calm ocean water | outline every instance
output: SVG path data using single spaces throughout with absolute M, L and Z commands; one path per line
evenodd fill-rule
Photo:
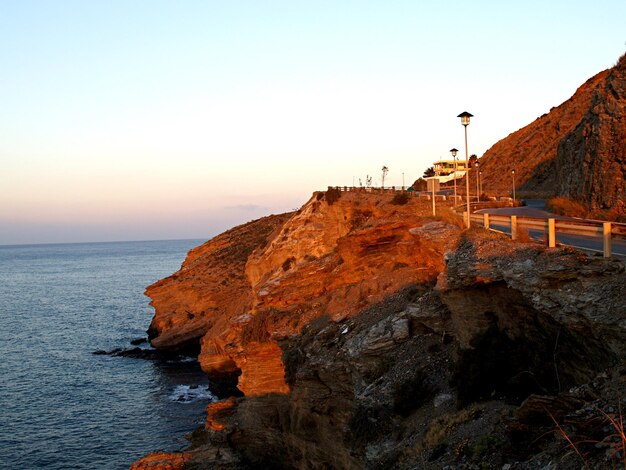
M 128 347 L 130 340 L 144 336 L 153 312 L 143 292 L 147 285 L 177 270 L 189 249 L 200 244 L 200 240 L 16 246 L 0 246 L 0 468 L 31 469 L 125 469 L 136 459 L 152 450 L 177 450 L 187 445 L 183 435 L 201 424 L 209 398 L 206 379 L 195 362 L 154 362 L 138 359 L 92 355 L 92 351 Z

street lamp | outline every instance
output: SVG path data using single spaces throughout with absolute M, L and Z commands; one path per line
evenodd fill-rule
M 481 201 L 480 200 L 479 185 L 479 177 L 478 170 L 479 164 L 478 160 L 475 161 L 476 173 L 476 186 L 477 198 L 477 202 Z
M 461 123 L 464 127 L 465 139 L 466 163 L 466 213 L 467 211 L 466 227 L 469 228 L 470 226 L 470 212 L 469 189 L 469 161 L 467 139 L 467 127 L 470 122 L 470 118 L 474 116 L 465 110 L 464 112 L 458 115 L 457 117 L 461 118 Z
M 515 169 L 511 170 L 512 180 L 512 184 L 513 204 L 515 207 L 516 203 L 515 184 Z
M 453 177 L 454 185 L 454 205 L 456 205 L 457 199 L 456 177 L 457 167 L 456 158 L 458 150 L 459 149 L 453 148 L 450 151 L 453 157 L 454 161 L 454 179 Z
M 482 171 L 479 171 L 479 185 L 480 191 L 479 191 L 481 195 L 483 193 L 482 188 Z

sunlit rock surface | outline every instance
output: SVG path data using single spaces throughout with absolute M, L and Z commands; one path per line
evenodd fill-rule
M 433 229 L 432 222 L 422 216 L 430 211 L 429 205 L 412 197 L 406 204 L 393 204 L 393 194 L 372 194 L 364 192 L 344 193 L 336 200 L 330 200 L 325 193 L 317 193 L 296 213 L 267 217 L 233 229 L 191 251 L 178 272 L 146 289 L 156 311 L 150 330 L 153 346 L 163 349 L 189 349 L 200 345 L 199 360 L 204 371 L 216 378 L 230 376 L 237 377 L 238 388 L 247 396 L 269 393 L 287 393 L 289 389 L 285 382 L 279 341 L 297 333 L 315 318 L 327 316 L 335 320 L 347 318 L 403 287 L 411 284 L 435 281 L 443 266 L 442 253 L 453 246 L 461 230 L 454 224 L 439 221 Z M 432 233 L 423 237 L 421 230 Z
M 184 461 L 188 468 L 407 468 L 439 468 L 463 464 L 528 469 L 555 458 L 568 459 L 551 434 L 549 413 L 566 420 L 567 413 L 590 413 L 590 403 L 617 407 L 619 393 L 626 392 L 626 367 L 621 381 L 620 365 L 626 361 L 626 276 L 622 262 L 587 256 L 566 248 L 549 249 L 534 243 L 522 243 L 475 228 L 463 232 L 452 218 L 429 218 L 430 203 L 392 204 L 392 194 L 344 193 L 329 205 L 328 194 L 318 193 L 299 212 L 266 218 L 236 228 L 191 251 L 180 271 L 148 288 L 156 310 L 151 333 L 154 346 L 174 349 L 200 345 L 200 362 L 214 385 L 227 376 L 232 386 L 221 388 L 221 396 L 236 395 L 208 405 L 205 426 L 196 432 Z M 594 468 L 612 468 L 614 458 L 597 452 L 591 455 Z M 601 432 L 587 429 L 581 421 L 579 432 Z
M 528 191 L 549 196 L 559 195 L 579 200 L 594 209 L 612 210 L 615 215 L 626 216 L 626 54 L 612 68 L 599 73 L 580 86 L 572 97 L 560 105 L 553 108 L 530 124 L 499 141 L 488 150 L 480 160 L 484 189 L 488 191 L 509 192 L 511 185 L 511 169 L 516 171 L 515 177 L 519 191 Z

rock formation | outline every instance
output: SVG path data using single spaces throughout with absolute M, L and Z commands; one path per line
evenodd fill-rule
M 617 215 L 626 215 L 626 54 L 613 68 L 599 73 L 581 86 L 571 98 L 525 127 L 511 134 L 491 147 L 480 160 L 484 186 L 487 190 L 505 192 L 510 190 L 511 170 L 515 170 L 518 190 L 548 196 L 563 196 L 578 200 L 593 209 L 613 209 Z
M 197 350 L 202 367 L 225 400 L 208 405 L 206 427 L 194 433 L 191 447 L 183 454 L 153 454 L 137 462 L 137 468 L 441 468 L 448 465 L 470 468 L 539 468 L 558 458 L 564 469 L 578 457 L 556 442 L 550 415 L 566 423 L 572 433 L 589 434 L 603 440 L 607 453 L 591 449 L 585 455 L 591 468 L 611 467 L 619 458 L 617 442 L 592 419 L 598 418 L 590 405 L 616 410 L 618 394 L 626 392 L 626 331 L 626 274 L 622 262 L 588 257 L 567 248 L 549 250 L 533 243 L 518 243 L 480 229 L 461 230 L 455 216 L 429 217 L 430 205 L 411 197 L 406 203 L 392 194 L 318 192 L 296 213 L 267 217 L 233 229 L 191 251 L 178 272 L 146 289 L 156 312 L 149 331 L 153 346 L 164 350 Z
M 431 227 L 434 237 L 420 237 L 418 230 L 426 221 L 418 217 L 418 213 L 427 213 L 429 208 L 412 200 L 405 204 L 393 204 L 392 194 L 380 196 L 367 193 L 344 193 L 338 200 L 329 199 L 330 192 L 317 194 L 296 213 L 267 217 L 233 229 L 191 251 L 178 272 L 148 287 L 146 291 L 156 312 L 149 331 L 153 347 L 172 350 L 199 348 L 199 360 L 202 367 L 214 380 L 229 381 L 247 396 L 288 391 L 284 378 L 279 341 L 297 333 L 315 318 L 326 316 L 336 320 L 352 316 L 365 307 L 411 283 L 434 282 L 442 267 L 442 252 L 453 246 L 460 230 L 456 227 L 441 231 L 439 226 Z

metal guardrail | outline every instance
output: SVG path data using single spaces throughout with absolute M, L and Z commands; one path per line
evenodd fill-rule
M 602 240 L 604 257 L 612 257 L 612 238 L 626 239 L 626 224 L 595 221 L 582 221 L 563 220 L 555 218 L 542 219 L 519 216 L 502 216 L 486 214 L 479 214 L 471 213 L 470 220 L 476 222 L 482 222 L 483 227 L 487 229 L 492 225 L 508 226 L 511 230 L 511 239 L 518 239 L 518 232 L 519 228 L 543 231 L 547 236 L 547 243 L 549 247 L 556 247 L 556 233 L 560 233 L 598 238 Z

